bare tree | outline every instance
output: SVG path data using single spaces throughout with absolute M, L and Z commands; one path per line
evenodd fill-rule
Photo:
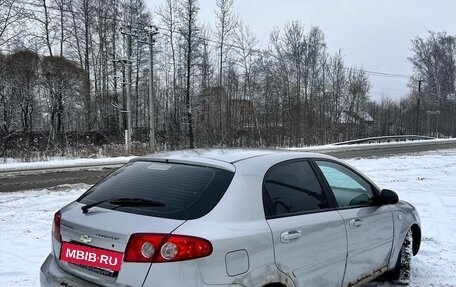
M 7 57 L 6 62 L 7 65 L 6 70 L 7 74 L 5 75 L 9 85 L 9 92 L 12 99 L 11 103 L 16 107 L 15 111 L 19 113 L 16 117 L 20 122 L 23 131 L 27 132 L 31 130 L 33 123 L 33 111 L 35 108 L 35 94 L 37 85 L 38 75 L 39 59 L 38 55 L 30 51 L 19 51 Z
M 239 23 L 234 38 L 235 43 L 238 48 L 234 50 L 237 56 L 237 60 L 242 71 L 243 76 L 242 93 L 242 98 L 245 100 L 251 101 L 253 114 L 249 114 L 244 123 L 239 123 L 242 125 L 255 123 L 254 124 L 259 140 L 261 147 L 263 144 L 260 129 L 258 123 L 257 114 L 255 110 L 256 106 L 254 100 L 252 78 L 252 67 L 256 59 L 257 52 L 254 48 L 258 43 L 258 41 L 254 35 L 248 27 L 241 23 Z M 236 114 L 238 111 L 234 111 Z
M 82 15 L 84 47 L 83 48 L 84 60 L 84 64 L 83 66 L 85 74 L 84 89 L 84 95 L 85 115 L 87 127 L 87 130 L 91 130 L 94 125 L 93 117 L 94 118 L 92 107 L 91 90 L 90 68 L 91 68 L 90 62 L 91 42 L 90 34 L 91 32 L 91 8 L 88 0 L 81 0 Z
M 49 104 L 50 124 L 53 131 L 60 133 L 65 129 L 64 122 L 65 102 L 73 102 L 68 100 L 75 95 L 80 95 L 82 90 L 83 85 L 84 73 L 82 69 L 78 67 L 73 63 L 61 57 L 48 56 L 43 58 L 42 65 L 44 77 L 42 82 L 48 92 L 49 98 L 48 97 Z M 72 107 L 65 107 L 68 109 Z
M 355 68 L 346 69 L 342 53 L 328 54 L 323 33 L 317 26 L 308 30 L 297 20 L 272 31 L 268 49 L 256 49 L 257 38 L 245 25 L 239 25 L 233 10 L 233 0 L 217 0 L 215 29 L 211 30 L 198 23 L 198 0 L 165 0 L 156 13 L 158 17 L 154 21 L 160 29 L 155 49 L 154 85 L 157 98 L 157 139 L 162 148 L 175 148 L 218 145 L 265 146 L 283 146 L 325 143 L 381 131 L 390 133 L 405 130 L 413 118 L 414 105 L 417 94 L 400 104 L 386 102 L 378 105 L 371 102 L 368 96 L 370 86 L 366 73 Z M 147 81 L 148 67 L 146 46 L 141 44 L 144 28 L 152 23 L 152 14 L 148 13 L 143 0 L 32 0 L 26 5 L 22 1 L 0 0 L 0 49 L 13 50 L 22 46 L 32 47 L 46 55 L 38 55 L 29 78 L 30 88 L 17 88 L 17 84 L 26 80 L 11 72 L 13 65 L 11 55 L 0 54 L 0 129 L 2 134 L 25 133 L 35 130 L 64 135 L 101 133 L 101 138 L 118 143 L 122 141 L 119 131 L 124 130 L 125 88 L 129 81 L 133 86 L 131 110 L 135 141 L 144 142 L 147 138 Z M 439 36 L 417 42 L 413 63 L 416 67 L 416 78 L 423 78 L 424 107 L 451 107 L 451 98 L 454 93 L 454 46 L 450 36 Z M 10 40 L 10 36 L 31 27 L 25 22 L 38 24 L 37 29 L 27 29 L 36 33 L 35 37 L 22 37 L 22 43 Z M 132 52 L 126 60 L 122 32 L 132 33 Z M 362 123 L 360 116 L 367 111 L 382 122 L 373 124 Z M 131 81 L 126 80 L 126 65 L 132 65 Z M 445 111 L 445 125 L 451 125 L 451 114 Z M 35 9 L 34 15 L 23 13 Z M 439 97 L 430 97 L 436 90 Z M 81 121 L 70 121 L 79 116 Z M 442 105 L 433 105 L 440 100 Z
M 454 136 L 456 132 L 456 37 L 448 34 L 444 32 L 440 33 L 430 32 L 427 38 L 423 38 L 417 37 L 412 40 L 412 50 L 413 54 L 409 59 L 413 66 L 414 74 L 410 81 L 410 87 L 415 90 L 414 97 L 415 103 L 415 109 L 417 116 L 415 120 L 418 127 L 424 127 L 429 120 L 424 114 L 428 111 L 441 111 L 440 119 L 440 123 L 443 127 L 440 132 L 446 135 L 450 135 Z M 418 86 L 421 85 L 421 93 L 418 93 Z M 423 128 L 419 128 L 418 131 L 423 130 Z M 417 105 L 421 101 L 422 105 Z
M 344 108 L 344 104 L 343 100 L 345 92 L 346 82 L 346 73 L 342 55 L 340 50 L 331 60 L 330 67 L 329 79 L 330 83 L 330 94 L 331 98 L 329 104 L 329 111 L 331 127 L 331 131 L 330 133 L 332 136 L 331 141 L 339 141 L 339 132 L 337 128 L 341 125 L 341 119 Z
M 8 132 L 9 128 L 10 121 L 9 120 L 10 118 L 7 106 L 7 100 L 9 100 L 9 96 L 8 98 L 6 94 L 7 93 L 6 88 L 6 83 L 5 79 L 6 75 L 6 58 L 1 52 L 0 55 L 0 80 L 0 94 L 0 134 L 4 135 Z M 4 144 L 3 142 L 2 140 L 2 144 Z
M 219 85 L 222 86 L 223 82 L 223 64 L 225 60 L 225 56 L 231 45 L 226 45 L 226 41 L 230 39 L 233 36 L 238 23 L 237 17 L 233 14 L 232 10 L 233 6 L 233 0 L 217 0 L 216 2 L 217 8 L 215 12 L 217 21 L 216 24 L 216 29 L 215 36 L 217 40 L 218 44 L 219 54 Z
M 197 0 L 181 0 L 181 14 L 180 14 L 182 21 L 180 29 L 180 33 L 182 34 L 184 39 L 183 44 L 183 48 L 185 56 L 185 76 L 186 80 L 185 85 L 185 105 L 187 121 L 189 146 L 191 148 L 195 147 L 194 143 L 193 120 L 191 101 L 191 95 L 194 91 L 192 89 L 192 70 L 195 66 L 196 55 L 196 51 L 199 43 L 198 38 L 201 30 L 197 23 L 198 11 L 199 9 Z
M 25 31 L 24 22 L 27 18 L 27 14 L 23 11 L 23 4 L 18 1 L 12 0 L 0 0 L 0 48 L 17 38 L 22 36 L 24 31 Z
M 59 34 L 59 56 L 63 58 L 64 52 L 64 45 L 67 40 L 68 36 L 66 36 L 66 26 L 65 28 L 66 22 L 70 19 L 67 19 L 65 13 L 68 9 L 65 0 L 54 0 L 54 4 L 58 7 L 59 19 L 58 18 L 59 24 L 58 22 Z
M 178 135 L 180 134 L 179 109 L 179 96 L 177 84 L 178 84 L 177 77 L 178 70 L 177 65 L 176 40 L 176 35 L 178 24 L 178 2 L 173 0 L 166 0 L 166 2 L 158 9 L 157 13 L 160 17 L 160 19 L 165 26 L 166 31 L 163 31 L 167 41 L 167 46 L 170 50 L 170 55 L 172 63 L 172 94 L 173 106 L 174 106 L 172 118 L 173 123 L 172 127 L 173 141 L 177 142 Z
M 40 13 L 34 17 L 36 21 L 42 25 L 41 28 L 42 26 L 43 36 L 39 35 L 40 38 L 43 38 L 46 47 L 50 56 L 53 56 L 52 48 L 55 37 L 56 32 L 55 30 L 55 26 L 51 21 L 51 17 L 50 12 L 48 6 L 47 0 L 39 0 L 40 4 L 39 4 L 42 8 L 42 14 Z
M 217 21 L 215 35 L 218 43 L 219 57 L 219 86 L 223 88 L 223 72 L 224 64 L 226 61 L 226 56 L 231 46 L 225 43 L 234 36 L 235 29 L 238 24 L 237 18 L 232 13 L 233 0 L 216 0 L 217 9 L 215 11 Z M 232 99 L 232 93 L 228 93 L 228 100 L 226 103 L 222 103 L 224 97 L 219 97 L 219 118 L 220 142 L 225 138 L 225 123 L 223 122 L 224 114 L 223 107 L 226 107 L 227 121 L 226 125 L 230 131 L 232 123 L 231 124 L 232 105 L 231 107 Z

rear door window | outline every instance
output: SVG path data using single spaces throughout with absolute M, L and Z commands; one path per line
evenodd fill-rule
M 128 164 L 116 171 L 93 187 L 77 201 L 86 204 L 107 200 L 108 202 L 100 204 L 100 207 L 133 213 L 185 220 L 198 218 L 206 214 L 214 208 L 227 189 L 233 177 L 233 173 L 225 170 L 215 168 L 180 164 L 142 161 L 136 161 Z M 118 198 L 135 198 L 154 201 L 164 204 L 163 206 L 137 207 L 127 207 L 110 204 L 108 200 Z
M 264 183 L 263 199 L 264 203 L 266 217 L 291 215 L 315 211 L 319 211 L 328 208 L 328 202 L 321 186 L 313 170 L 308 161 L 298 161 L 294 162 L 289 162 L 272 167 L 265 176 Z

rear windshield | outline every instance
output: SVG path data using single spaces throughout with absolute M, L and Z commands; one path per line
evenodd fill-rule
M 228 171 L 215 168 L 180 164 L 142 161 L 134 161 L 122 167 L 94 186 L 77 200 L 82 203 L 87 204 L 107 200 L 108 202 L 97 205 L 100 207 L 138 214 L 185 220 L 198 218 L 206 214 L 213 209 L 228 188 L 234 174 Z M 154 201 L 162 204 L 165 206 L 133 207 L 127 207 L 110 204 L 108 199 L 117 199 L 119 198 L 136 198 Z

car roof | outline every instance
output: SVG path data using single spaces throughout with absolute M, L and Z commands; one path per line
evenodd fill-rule
M 160 157 L 181 158 L 196 157 L 200 158 L 204 158 L 221 161 L 229 163 L 232 163 L 250 158 L 255 157 L 266 155 L 274 152 L 273 150 L 261 149 L 194 149 L 190 150 L 184 150 L 153 154 L 145 157 Z
M 312 153 L 292 151 L 281 149 L 190 149 L 188 150 L 182 150 L 157 153 L 144 156 L 133 159 L 132 161 L 137 161 L 141 160 L 183 163 L 204 165 L 227 169 L 234 172 L 234 168 L 233 164 L 241 161 L 250 160 L 255 160 L 255 158 L 273 156 L 271 157 L 280 158 L 282 154 L 284 160 L 295 158 L 333 158 L 325 155 Z

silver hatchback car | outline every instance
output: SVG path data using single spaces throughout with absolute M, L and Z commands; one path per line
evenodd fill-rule
M 134 159 L 92 187 L 78 199 L 55 213 L 52 234 L 52 251 L 41 267 L 41 286 L 77 287 L 86 286 L 186 286 L 253 286 L 257 287 L 300 286 L 359 286 L 381 275 L 406 283 L 410 276 L 410 258 L 419 251 L 421 237 L 420 220 L 414 206 L 399 200 L 394 192 L 380 189 L 362 174 L 339 160 L 325 155 L 273 150 L 192 150 L 150 155 Z

